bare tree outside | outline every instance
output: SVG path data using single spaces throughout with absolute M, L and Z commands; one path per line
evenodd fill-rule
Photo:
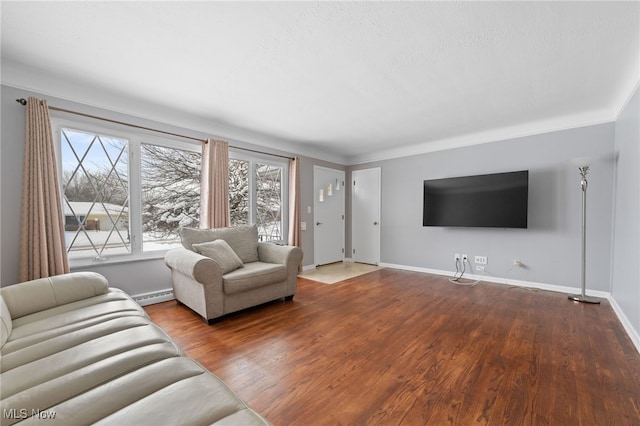
M 256 219 L 259 235 L 262 240 L 282 240 L 282 218 L 281 214 L 282 200 L 282 179 L 283 167 L 266 163 L 256 163 Z
M 77 257 L 130 253 L 129 195 L 129 173 L 128 140 L 66 129 L 63 132 L 63 165 L 62 170 L 68 251 Z M 180 244 L 178 232 L 181 227 L 199 227 L 200 214 L 201 152 L 143 143 L 140 147 L 141 228 L 143 251 L 167 249 Z M 282 188 L 283 166 L 230 158 L 229 167 L 229 198 L 231 226 L 251 224 L 254 213 L 260 240 L 282 240 Z M 255 184 L 253 196 L 250 196 L 251 181 Z
M 201 154 L 197 152 L 146 144 L 142 144 L 141 149 L 142 222 L 143 241 L 172 240 L 178 239 L 178 230 L 182 227 L 198 227 L 200 210 L 200 188 Z
M 124 139 L 70 129 L 62 129 L 61 134 L 62 173 L 63 183 L 63 212 L 65 219 L 65 236 L 67 248 L 70 257 L 94 257 L 100 260 L 105 254 L 118 253 L 130 253 L 128 157 L 128 141 Z
M 246 225 L 250 223 L 249 206 L 249 162 L 244 160 L 230 159 L 229 166 L 229 197 L 230 221 L 232 226 L 242 225 Z

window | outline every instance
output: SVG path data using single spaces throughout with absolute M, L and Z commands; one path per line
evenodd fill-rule
M 90 261 L 115 261 L 130 258 L 162 256 L 166 250 L 181 245 L 178 233 L 180 226 L 199 227 L 201 147 L 197 144 L 140 134 L 128 128 L 87 125 L 54 118 L 54 125 L 59 136 L 59 155 L 67 251 L 73 266 Z M 231 150 L 229 168 L 229 189 L 231 226 L 257 223 L 260 241 L 281 241 L 286 239 L 287 201 L 287 163 L 266 155 L 249 155 Z
M 277 240 L 279 241 L 283 239 L 282 202 L 282 187 L 283 167 L 281 166 L 260 162 L 255 164 L 256 190 L 256 222 L 258 226 L 258 232 L 261 240 Z
M 257 224 L 260 241 L 286 241 L 286 234 L 282 231 L 286 230 L 287 209 L 282 207 L 288 205 L 282 201 L 288 198 L 286 191 L 287 186 L 286 163 L 260 157 L 253 157 L 245 156 L 239 153 L 230 153 L 229 180 L 230 214 L 232 226 L 253 223 Z
M 100 259 L 109 254 L 125 254 L 131 252 L 129 220 L 128 149 L 128 140 L 64 128 L 61 132 L 61 140 L 63 195 L 63 211 L 65 219 L 65 237 L 69 258 L 88 257 Z

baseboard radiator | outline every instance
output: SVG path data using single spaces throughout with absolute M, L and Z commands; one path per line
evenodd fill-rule
M 176 299 L 175 298 L 171 289 L 157 291 L 141 294 L 132 297 L 140 306 L 144 306 L 162 302 L 172 300 Z

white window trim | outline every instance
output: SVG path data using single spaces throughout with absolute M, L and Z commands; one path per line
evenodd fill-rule
M 288 237 L 289 209 L 288 205 L 289 195 L 288 191 L 289 187 L 289 165 L 288 161 L 279 157 L 267 154 L 254 153 L 254 152 L 249 153 L 231 148 L 229 150 L 229 159 L 249 161 L 249 222 L 253 224 L 257 223 L 255 204 L 256 194 L 256 188 L 255 163 L 263 162 L 283 167 L 281 187 L 281 199 L 283 203 L 281 212 L 282 224 L 282 241 L 270 241 L 273 242 L 282 242 L 286 244 Z
M 138 131 L 115 124 L 100 125 L 83 119 L 73 120 L 63 117 L 58 117 L 53 114 L 51 118 L 58 172 L 62 170 L 61 141 L 61 129 L 67 128 L 121 138 L 128 140 L 128 153 L 129 167 L 128 171 L 129 187 L 129 221 L 131 240 L 131 250 L 130 254 L 108 255 L 105 259 L 99 260 L 92 258 L 70 258 L 69 263 L 71 268 L 132 262 L 140 260 L 162 259 L 168 250 L 142 251 L 142 221 L 141 216 L 142 204 L 141 181 L 141 162 L 140 153 L 142 144 L 150 144 L 179 149 L 200 152 L 202 147 L 196 142 L 189 142 L 158 137 L 154 134 L 150 134 L 144 131 Z M 63 180 L 62 173 L 59 173 L 59 187 L 61 195 L 63 194 Z
M 129 144 L 128 148 L 129 164 L 129 216 L 131 240 L 131 254 L 109 255 L 106 259 L 82 258 L 69 259 L 70 267 L 75 268 L 133 262 L 152 259 L 162 259 L 168 250 L 161 250 L 146 252 L 142 252 L 141 191 L 141 167 L 140 148 L 141 144 L 152 144 L 166 147 L 201 152 L 201 146 L 198 142 L 194 142 L 158 137 L 156 133 L 127 127 L 114 123 L 97 124 L 94 120 L 81 117 L 71 120 L 63 113 L 51 112 L 52 129 L 54 136 L 58 171 L 62 171 L 61 144 L 61 128 L 68 128 L 126 139 Z M 250 165 L 249 194 L 249 223 L 256 224 L 255 200 L 256 196 L 255 173 L 254 163 L 263 161 L 283 168 L 282 179 L 282 242 L 286 244 L 288 236 L 289 210 L 288 204 L 289 196 L 289 164 L 287 160 L 273 155 L 256 153 L 248 153 L 237 149 L 229 148 L 229 157 L 233 159 L 249 161 Z M 63 176 L 59 173 L 59 187 L 63 195 Z

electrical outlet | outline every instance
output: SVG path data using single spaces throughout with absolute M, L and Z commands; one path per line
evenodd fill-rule
M 485 256 L 475 256 L 474 260 L 476 264 L 487 265 L 488 261 L 487 257 Z
M 485 271 L 485 267 L 481 265 L 477 265 L 476 268 L 477 271 L 483 272 Z
M 462 254 L 462 260 L 463 262 L 467 262 L 468 259 L 468 255 L 466 254 Z
M 454 253 L 454 260 L 456 261 L 460 261 L 461 257 L 460 258 L 460 254 L 456 253 L 455 255 Z

